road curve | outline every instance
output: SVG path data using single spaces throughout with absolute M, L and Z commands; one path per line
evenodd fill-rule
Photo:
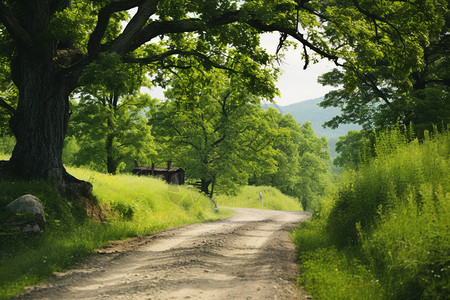
M 114 243 L 87 258 L 74 269 L 67 272 L 57 274 L 46 284 L 29 288 L 16 299 L 207 299 L 307 299 L 306 295 L 294 285 L 298 272 L 296 261 L 295 247 L 289 237 L 289 229 L 310 217 L 310 213 L 236 208 L 232 208 L 238 212 L 228 219 L 173 228 L 145 237 Z

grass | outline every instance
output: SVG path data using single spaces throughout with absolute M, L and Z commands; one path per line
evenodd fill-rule
M 59 195 L 55 186 L 51 183 L 42 181 L 24 182 L 0 181 L 0 208 L 2 212 L 7 203 L 24 194 L 32 193 L 42 200 L 48 222 L 45 232 L 35 237 L 24 237 L 8 230 L 1 230 L 0 241 L 0 299 L 7 299 L 21 292 L 25 286 L 33 285 L 44 281 L 54 272 L 70 268 L 75 263 L 95 249 L 106 245 L 109 241 L 123 239 L 129 237 L 146 235 L 169 227 L 224 218 L 234 214 L 229 209 L 215 213 L 209 200 L 191 188 L 164 184 L 161 180 L 127 175 L 110 176 L 82 169 L 68 168 L 69 172 L 78 178 L 90 181 L 94 186 L 94 192 L 108 217 L 106 222 L 101 222 L 79 218 L 75 208 Z
M 217 205 L 221 206 L 230 207 L 252 208 L 277 210 L 294 211 L 302 210 L 301 205 L 297 199 L 283 194 L 278 190 L 276 188 L 264 186 L 243 186 L 236 196 L 232 196 L 220 195 L 215 198 Z M 264 197 L 262 202 L 259 193 Z
M 300 225 L 291 235 L 298 247 L 303 275 L 300 281 L 316 298 L 323 299 L 446 299 L 450 293 L 450 230 L 450 170 L 449 166 L 450 148 L 450 136 L 449 132 L 427 136 L 421 144 L 416 140 L 408 141 L 408 137 L 395 128 L 377 136 L 376 157 L 362 166 L 358 172 L 350 171 L 343 179 L 339 189 L 323 201 L 321 211 L 313 216 L 313 221 Z

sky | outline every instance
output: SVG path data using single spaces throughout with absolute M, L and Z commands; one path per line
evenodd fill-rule
M 301 46 L 296 49 L 290 49 L 285 53 L 285 57 L 280 67 L 283 71 L 278 80 L 277 86 L 280 91 L 281 96 L 274 99 L 277 105 L 283 106 L 299 102 L 324 96 L 324 95 L 333 88 L 328 86 L 323 86 L 316 81 L 318 76 L 329 71 L 335 67 L 334 63 L 325 59 L 320 61 L 316 64 L 310 64 L 306 70 L 303 70 L 304 62 L 301 58 Z M 261 45 L 271 54 L 275 54 L 278 43 L 279 37 L 278 33 L 268 33 L 261 36 Z M 163 89 L 154 86 L 151 91 L 146 91 L 154 98 L 164 99 Z
M 302 46 L 295 49 L 290 49 L 285 52 L 285 57 L 284 61 L 280 66 L 283 71 L 278 80 L 277 86 L 280 91 L 281 96 L 276 98 L 275 100 L 278 105 L 287 105 L 324 96 L 329 91 L 333 89 L 333 87 L 327 86 L 323 86 L 317 82 L 317 77 L 322 74 L 332 70 L 335 66 L 334 63 L 325 59 L 321 60 L 316 64 L 310 64 L 306 70 L 303 70 L 304 62 L 301 57 Z M 261 45 L 271 54 L 275 54 L 279 38 L 279 33 L 271 33 L 261 35 Z

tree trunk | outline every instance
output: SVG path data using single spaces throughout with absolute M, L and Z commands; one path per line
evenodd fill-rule
M 113 133 L 108 133 L 106 141 L 106 160 L 107 170 L 108 174 L 116 174 L 117 168 L 117 160 L 114 158 L 113 143 L 115 137 Z
M 68 97 L 71 91 L 64 82 L 63 77 L 58 71 L 58 67 L 52 61 L 52 55 L 31 56 L 31 54 L 19 55 L 13 65 L 14 80 L 19 90 L 19 98 L 17 110 L 11 121 L 11 128 L 17 140 L 10 162 L 13 174 L 23 178 L 47 178 L 59 180 L 64 180 L 67 175 L 62 163 L 62 152 L 69 116 L 69 104 Z
M 107 121 L 107 127 L 106 129 L 107 135 L 105 147 L 106 153 L 106 158 L 107 172 L 110 174 L 116 174 L 118 163 L 118 159 L 115 158 L 114 151 L 114 139 L 116 135 L 116 129 L 114 124 L 116 123 L 116 116 L 118 108 L 118 102 L 119 98 L 118 94 L 114 93 L 105 102 L 109 104 L 104 108 L 109 110 L 109 113 Z
M 17 141 L 10 160 L 6 168 L 12 176 L 22 179 L 34 178 L 55 180 L 58 184 L 58 188 L 61 195 L 85 211 L 87 216 L 94 216 L 102 221 L 103 215 L 96 198 L 92 195 L 92 184 L 77 179 L 66 172 L 62 162 L 62 153 L 69 117 L 69 95 L 75 85 L 64 76 L 64 70 L 60 69 L 53 61 L 53 56 L 44 54 L 39 56 L 25 55 L 19 55 L 12 67 L 14 80 L 19 90 L 19 96 L 18 107 L 11 121 L 11 127 Z
M 211 182 L 212 181 L 204 180 L 206 179 L 201 179 L 201 192 L 206 193 L 204 194 L 209 195 L 209 186 Z

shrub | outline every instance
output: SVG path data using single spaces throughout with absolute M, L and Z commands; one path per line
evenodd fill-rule
M 441 183 L 449 179 L 448 162 L 450 143 L 448 134 L 437 134 L 434 139 L 426 138 L 421 145 L 417 140 L 407 143 L 405 138 L 400 137 L 399 129 L 393 129 L 390 134 L 383 133 L 378 136 L 376 147 L 377 157 L 370 162 L 361 166 L 359 172 L 354 172 L 347 183 L 338 192 L 335 205 L 330 214 L 327 227 L 329 233 L 336 245 L 340 247 L 358 242 L 358 233 L 356 229 L 356 224 L 360 224 L 362 230 L 366 232 L 371 230 L 380 214 L 387 214 L 396 205 L 410 197 L 410 190 L 414 190 L 413 196 L 418 206 L 423 199 L 421 187 L 428 183 L 432 188 L 432 193 L 436 192 Z

